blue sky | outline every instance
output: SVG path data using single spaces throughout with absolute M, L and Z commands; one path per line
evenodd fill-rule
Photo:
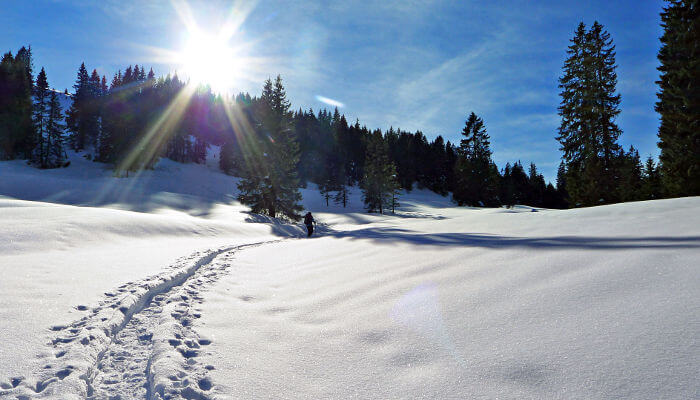
M 656 0 L 608 1 L 443 1 L 387 0 L 374 2 L 362 1 L 265 1 L 253 2 L 187 1 L 196 23 L 204 30 L 215 32 L 231 18 L 242 21 L 230 41 L 245 62 L 235 74 L 236 88 L 257 95 L 265 78 L 281 74 L 294 108 L 324 107 L 318 95 L 339 101 L 349 121 L 359 120 L 370 128 L 399 127 L 410 131 L 421 130 L 431 139 L 439 134 L 457 143 L 466 117 L 473 110 L 485 120 L 497 164 L 502 168 L 507 161 L 535 162 L 549 181 L 554 179 L 560 156 L 556 140 L 558 93 L 557 84 L 569 40 L 579 21 L 590 25 L 597 19 L 611 34 L 617 47 L 618 89 L 623 99 L 618 123 L 624 131 L 620 143 L 637 147 L 643 157 L 657 154 L 658 115 L 654 111 L 660 30 L 659 15 L 664 3 Z M 171 61 L 156 56 L 156 49 L 180 50 L 189 35 L 176 9 L 181 2 L 161 1 L 28 1 L 0 0 L 1 51 L 16 51 L 21 45 L 32 44 L 36 70 L 45 66 L 50 84 L 57 89 L 71 88 L 81 61 L 110 79 L 116 70 L 135 63 L 154 68 L 157 76 L 183 68 Z

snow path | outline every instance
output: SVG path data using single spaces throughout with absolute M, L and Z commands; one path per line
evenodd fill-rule
M 14 396 L 19 399 L 48 398 L 130 399 L 134 398 L 157 399 L 209 399 L 206 393 L 213 385 L 207 373 L 215 367 L 198 363 L 197 358 L 204 347 L 210 344 L 211 340 L 200 337 L 193 328 L 193 322 L 201 316 L 197 306 L 202 303 L 201 293 L 225 274 L 231 265 L 230 261 L 236 251 L 286 240 L 280 239 L 197 252 L 176 262 L 163 273 L 137 282 L 124 284 L 114 291 L 105 293 L 105 298 L 94 308 L 84 317 L 67 326 L 56 326 L 49 328 L 56 334 L 49 343 L 54 360 L 40 359 L 38 363 L 40 371 L 31 380 L 19 375 L 10 379 L 10 385 L 3 383 L 0 387 L 0 397 Z

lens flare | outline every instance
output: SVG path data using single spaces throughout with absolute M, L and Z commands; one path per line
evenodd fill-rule
M 321 102 L 334 107 L 342 108 L 344 107 L 344 103 L 334 100 L 330 98 L 319 95 L 318 96 L 317 94 L 316 99 Z

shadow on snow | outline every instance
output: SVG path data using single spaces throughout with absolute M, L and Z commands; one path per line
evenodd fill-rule
M 613 249 L 667 249 L 700 248 L 700 236 L 660 237 L 656 236 L 642 237 L 597 237 L 575 236 L 561 236 L 526 238 L 474 233 L 418 233 L 409 230 L 396 228 L 367 228 L 350 231 L 326 231 L 324 235 L 340 238 L 361 239 L 367 239 L 387 243 L 395 243 L 402 242 L 416 245 L 481 247 L 488 248 L 526 248 L 559 249 L 596 249 L 600 250 Z

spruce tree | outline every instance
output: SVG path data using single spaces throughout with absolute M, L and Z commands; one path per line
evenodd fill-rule
M 566 167 L 563 161 L 559 164 L 557 171 L 556 184 L 556 190 L 562 193 L 566 193 Z
M 247 170 L 244 177 L 238 185 L 240 192 L 238 199 L 244 204 L 251 206 L 252 211 L 258 213 L 265 213 L 273 218 L 280 215 L 295 221 L 300 219 L 301 199 L 296 169 L 299 158 L 299 149 L 291 128 L 291 122 L 290 105 L 280 76 L 278 75 L 274 83 L 269 78 L 265 83 L 262 95 L 257 103 L 257 128 L 260 139 L 256 145 L 262 150 L 255 153 L 256 161 L 251 156 L 251 162 L 246 165 Z
M 512 169 L 511 164 L 507 162 L 503 170 L 500 188 L 499 193 L 499 199 L 501 204 L 507 207 L 512 207 L 515 203 L 515 188 L 512 177 Z
M 49 113 L 50 91 L 45 71 L 43 66 L 37 77 L 33 92 L 34 103 L 33 106 L 33 120 L 36 137 L 35 141 L 36 145 L 31 160 L 42 168 L 46 168 L 47 164 L 48 152 L 47 144 Z
M 644 165 L 641 191 L 643 199 L 658 199 L 662 197 L 663 193 L 663 189 L 661 175 L 658 167 L 655 163 L 653 158 L 649 155 Z
M 491 158 L 490 141 L 483 120 L 472 112 L 467 119 L 462 133 L 464 137 L 461 141 L 458 151 L 458 157 L 455 167 L 455 185 L 453 193 L 454 200 L 460 205 L 485 206 L 497 204 L 497 191 L 496 180 L 497 170 L 494 174 L 494 166 Z
M 60 105 L 57 94 L 51 90 L 49 105 L 48 116 L 48 120 L 46 132 L 46 157 L 42 166 L 44 168 L 53 168 L 63 166 L 67 166 L 66 161 L 66 153 L 64 147 L 63 135 L 65 128 L 63 121 L 63 112 Z
M 615 202 L 619 198 L 617 189 L 619 174 L 617 167 L 621 151 L 617 141 L 621 131 L 614 120 L 619 113 L 620 96 L 616 93 L 615 48 L 608 32 L 596 21 L 587 32 L 584 23 L 580 23 L 567 51 L 568 56 L 564 64 L 563 73 L 559 80 L 561 103 L 558 110 L 561 120 L 557 138 L 560 143 L 567 174 L 566 187 L 572 206 L 587 206 Z
M 643 199 L 642 190 L 642 183 L 643 179 L 642 172 L 643 166 L 638 152 L 632 145 L 628 152 L 622 155 L 619 159 L 619 165 L 618 170 L 620 174 L 618 187 L 619 201 L 634 201 Z
M 320 170 L 317 175 L 319 192 L 324 199 L 328 208 L 331 197 L 334 198 L 333 192 L 337 192 L 340 188 L 339 176 L 344 172 L 341 168 L 341 162 L 338 157 L 337 146 L 334 146 L 325 150 L 322 156 L 323 160 L 320 166 Z
M 36 143 L 36 135 L 32 119 L 32 84 L 33 86 L 31 48 L 22 47 L 13 58 L 10 52 L 6 53 L 0 62 L 0 159 L 12 159 L 17 157 L 30 158 Z
M 364 168 L 365 174 L 362 184 L 363 197 L 366 209 L 370 212 L 378 212 L 382 215 L 387 208 L 397 204 L 397 200 L 399 184 L 397 179 L 396 168 L 389 158 L 385 142 L 380 131 L 376 130 L 370 137 L 367 149 L 367 154 Z
M 658 134 L 660 140 L 658 144 L 661 149 L 660 159 L 662 179 L 667 194 L 671 196 L 700 196 L 700 83 L 700 15 L 700 3 L 696 0 L 670 0 L 660 15 L 664 32 L 661 38 L 661 47 L 658 54 L 658 58 L 661 64 L 658 68 L 661 73 L 658 83 L 660 88 L 656 110 L 662 116 Z
M 13 57 L 10 51 L 4 54 L 0 63 L 0 160 L 13 158 L 16 138 L 16 133 L 14 128 L 15 124 L 13 120 L 14 116 L 12 91 L 13 83 L 12 75 L 13 71 Z
M 73 98 L 73 102 L 67 113 L 67 127 L 72 132 L 71 143 L 74 150 L 81 150 L 85 149 L 89 141 L 90 121 L 90 114 L 89 110 L 92 91 L 90 81 L 90 77 L 83 62 L 78 71 L 76 82 L 73 87 L 75 91 Z
M 229 139 L 222 145 L 220 149 L 219 164 L 220 169 L 226 174 L 231 175 L 238 171 L 236 169 L 236 165 L 235 148 L 233 139 Z
M 529 187 L 528 200 L 528 204 L 533 206 L 540 207 L 544 206 L 545 195 L 546 191 L 546 184 L 543 175 L 539 173 L 535 164 L 531 162 L 528 179 Z

